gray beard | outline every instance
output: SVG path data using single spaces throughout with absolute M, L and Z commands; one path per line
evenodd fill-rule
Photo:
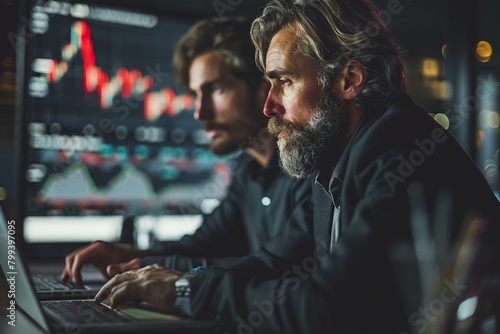
M 278 145 L 280 152 L 280 164 L 285 173 L 294 178 L 300 179 L 308 177 L 311 173 L 319 169 L 322 164 L 333 164 L 338 157 L 345 142 L 347 118 L 345 110 L 337 105 L 333 101 L 332 94 L 323 94 L 318 107 L 314 111 L 310 121 L 304 125 L 302 129 L 297 129 L 293 127 L 280 118 L 274 118 L 269 121 L 269 132 L 276 135 L 284 129 L 286 135 L 278 140 Z

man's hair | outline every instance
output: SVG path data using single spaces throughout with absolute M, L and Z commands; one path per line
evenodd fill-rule
M 353 60 L 358 62 L 367 70 L 367 79 L 362 90 L 354 102 L 357 106 L 386 106 L 394 100 L 398 95 L 406 90 L 405 72 L 400 57 L 400 50 L 393 37 L 378 14 L 376 8 L 367 0 L 271 0 L 265 7 L 261 16 L 255 19 L 251 28 L 251 36 L 256 49 L 256 61 L 261 70 L 265 71 L 265 58 L 272 38 L 281 29 L 287 27 L 296 33 L 299 39 L 296 51 L 317 62 L 318 77 L 321 84 L 325 87 L 329 85 L 334 76 L 347 60 Z
M 250 22 L 240 19 L 223 20 L 217 19 L 208 19 L 199 22 L 192 27 L 181 39 L 176 48 L 173 59 L 173 67 L 180 84 L 186 88 L 189 88 L 189 70 L 192 63 L 195 58 L 203 54 L 211 51 L 215 51 L 223 55 L 231 73 L 239 79 L 246 82 L 250 89 L 255 89 L 262 80 L 262 74 L 256 66 L 254 56 L 254 48 L 251 42 L 249 33 L 250 29 Z

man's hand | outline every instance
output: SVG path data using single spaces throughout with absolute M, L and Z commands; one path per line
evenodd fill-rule
M 113 277 L 117 275 L 125 272 L 131 270 L 136 270 L 141 268 L 142 264 L 142 258 L 134 258 L 128 262 L 116 264 L 109 265 L 106 270 L 109 277 Z
M 146 302 L 161 310 L 172 313 L 174 312 L 174 303 L 176 292 L 175 285 L 175 281 L 183 275 L 182 273 L 164 268 L 156 264 L 136 270 L 132 270 L 115 276 L 102 287 L 95 297 L 97 303 L 109 298 L 109 303 L 112 308 L 116 308 L 120 304 L 130 301 L 142 302 Z
M 71 279 L 75 285 L 82 285 L 81 270 L 84 264 L 91 264 L 98 268 L 106 278 L 112 277 L 107 272 L 107 267 L 111 264 L 116 264 L 128 261 L 132 259 L 144 257 L 146 254 L 139 250 L 130 246 L 122 245 L 115 245 L 101 241 L 95 241 L 89 245 L 76 250 L 65 257 L 65 267 L 62 273 L 61 278 L 62 280 Z

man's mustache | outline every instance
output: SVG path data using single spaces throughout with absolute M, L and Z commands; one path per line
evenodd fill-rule
M 299 129 L 294 126 L 289 122 L 285 120 L 281 117 L 274 117 L 269 120 L 268 125 L 268 130 L 270 134 L 274 136 L 278 136 L 279 133 L 283 131 L 287 134 L 291 134 L 295 132 L 304 132 L 304 129 Z

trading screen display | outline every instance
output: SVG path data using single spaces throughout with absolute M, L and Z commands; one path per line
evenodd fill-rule
M 127 213 L 144 214 L 154 211 L 158 214 L 200 213 L 204 203 L 218 200 L 224 197 L 230 178 L 227 159 L 214 157 L 209 150 L 207 136 L 193 116 L 194 100 L 180 89 L 171 70 L 171 60 L 176 44 L 192 23 L 159 17 L 153 14 L 87 4 L 45 1 L 36 3 L 31 8 L 30 29 L 34 36 L 26 42 L 25 75 L 22 160 L 24 214 L 28 222 L 42 222 L 52 217 L 63 217 L 66 222 L 71 218 L 108 217 L 121 217 Z

